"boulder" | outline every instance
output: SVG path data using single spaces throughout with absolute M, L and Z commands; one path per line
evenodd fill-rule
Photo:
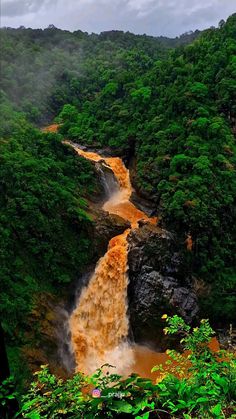
M 129 281 L 128 292 L 130 327 L 130 335 L 137 343 L 150 345 L 156 349 L 165 350 L 170 343 L 168 338 L 163 334 L 162 330 L 165 325 L 161 318 L 163 314 L 173 315 L 177 314 L 184 318 L 188 323 L 192 323 L 199 312 L 197 296 L 192 285 L 192 281 L 187 270 L 183 259 L 178 251 L 177 244 L 172 234 L 168 232 L 150 224 L 144 224 L 138 229 L 133 230 L 128 237 L 129 245 L 129 253 L 128 257 L 129 267 Z
M 123 233 L 126 229 L 130 228 L 130 223 L 119 216 L 114 214 L 110 214 L 106 211 L 99 209 L 92 208 L 90 214 L 92 217 L 94 222 L 94 226 L 90 238 L 96 242 L 97 256 L 100 257 L 106 253 L 109 241 L 114 237 Z

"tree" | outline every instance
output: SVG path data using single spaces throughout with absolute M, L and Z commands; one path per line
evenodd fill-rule
M 221 29 L 225 26 L 225 22 L 223 19 L 219 21 L 218 27 Z

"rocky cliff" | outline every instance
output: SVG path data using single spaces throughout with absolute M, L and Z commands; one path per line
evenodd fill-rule
M 184 261 L 178 250 L 178 247 L 174 237 L 168 232 L 150 224 L 144 224 L 138 229 L 133 230 L 129 236 L 129 253 L 128 257 L 129 267 L 129 284 L 128 291 L 130 326 L 130 332 L 135 341 L 139 343 L 147 343 L 154 347 L 162 350 L 166 348 L 166 340 L 162 332 L 163 324 L 161 317 L 164 313 L 171 314 L 179 314 L 188 322 L 193 322 L 199 312 L 197 296 L 193 288 L 191 279 L 188 274 Z

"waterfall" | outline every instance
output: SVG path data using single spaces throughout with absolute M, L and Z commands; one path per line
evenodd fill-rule
M 108 363 L 117 366 L 117 372 L 121 374 L 132 372 L 132 366 L 134 362 L 134 352 L 127 339 L 129 326 L 129 322 L 127 314 L 127 303 L 128 267 L 127 263 L 128 249 L 127 237 L 130 231 L 129 229 L 122 234 L 111 239 L 105 256 L 100 259 L 94 272 L 87 286 L 83 289 L 69 320 L 69 324 L 71 335 L 71 344 L 76 364 L 76 370 L 86 373 L 92 373 L 104 363 Z M 132 191 L 129 172 L 120 158 L 102 157 L 95 153 L 85 151 L 73 145 L 78 154 L 88 159 L 98 163 L 112 171 L 117 181 L 115 189 L 113 184 L 109 183 L 104 174 L 104 183 L 107 189 L 108 199 L 103 206 L 104 210 L 117 214 L 130 221 L 132 228 L 138 227 L 138 220 L 143 219 L 155 223 L 156 219 L 150 219 L 129 201 Z

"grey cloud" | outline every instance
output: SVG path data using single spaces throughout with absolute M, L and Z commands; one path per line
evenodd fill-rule
M 37 0 L 15 0 L 11 1 L 7 0 L 9 1 L 3 1 L 1 9 L 1 12 L 2 16 L 12 17 L 13 16 L 20 16 L 28 13 L 35 12 L 40 9 L 41 5 Z
M 2 22 L 4 26 L 12 26 L 16 27 L 22 25 L 34 27 L 45 27 L 51 23 L 58 27 L 65 29 L 74 30 L 81 29 L 90 32 L 98 32 L 113 29 L 117 29 L 139 33 L 145 33 L 153 35 L 160 35 L 175 36 L 189 30 L 202 29 L 217 24 L 219 20 L 227 18 L 231 14 L 236 11 L 236 0 L 119 0 L 18 0 L 2 0 L 6 10 L 5 17 Z
M 4 17 L 12 17 L 23 16 L 27 14 L 34 13 L 34 14 L 39 11 L 42 7 L 54 5 L 58 1 L 56 0 L 51 0 L 53 1 L 47 0 L 2 0 L 1 11 L 1 15 Z

